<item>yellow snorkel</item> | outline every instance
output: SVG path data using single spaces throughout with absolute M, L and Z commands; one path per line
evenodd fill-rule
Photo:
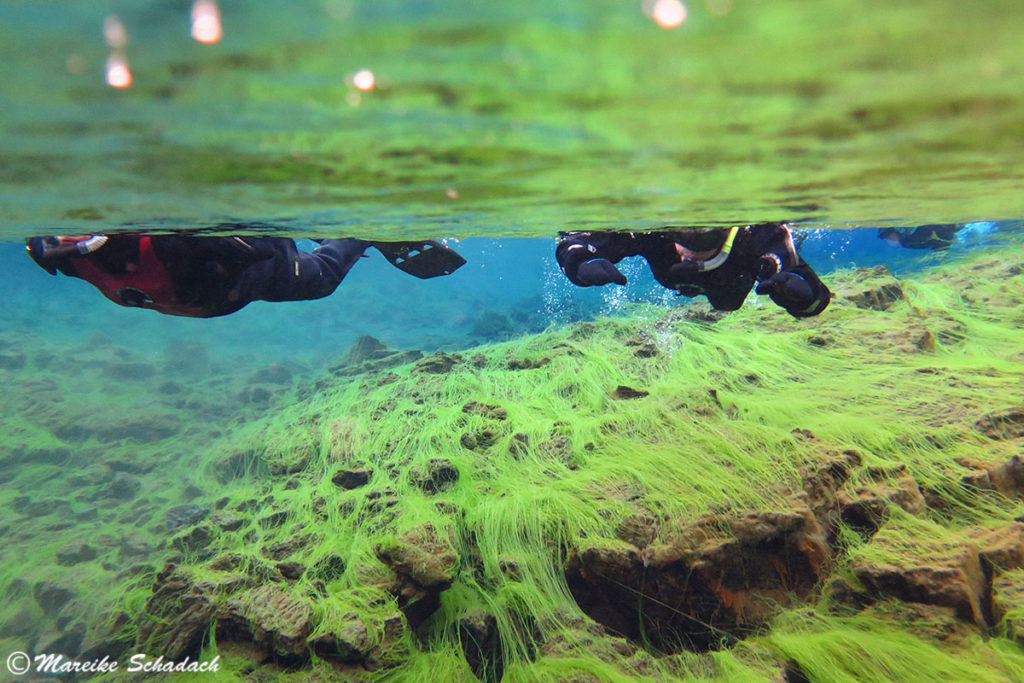
M 703 261 L 697 261 L 692 264 L 698 272 L 706 272 L 716 269 L 725 263 L 729 256 L 736 236 L 739 231 L 739 227 L 733 226 L 730 230 L 720 250 L 713 258 Z

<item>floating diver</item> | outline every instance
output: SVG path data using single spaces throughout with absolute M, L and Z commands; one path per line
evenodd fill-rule
M 171 315 L 206 318 L 228 315 L 255 301 L 296 301 L 323 298 L 332 293 L 368 247 L 375 247 L 392 265 L 420 279 L 449 275 L 466 262 L 457 252 L 435 241 L 393 242 L 373 242 L 350 238 L 316 240 L 320 244 L 313 252 L 300 251 L 292 239 L 275 237 L 113 234 L 70 237 L 35 237 L 27 240 L 27 250 L 37 264 L 52 274 L 61 273 L 88 281 L 113 302 L 124 306 L 145 308 Z
M 613 265 L 626 257 L 639 255 L 646 259 L 656 280 L 664 286 L 688 297 L 705 295 L 715 309 L 729 311 L 738 309 L 757 281 L 756 294 L 765 294 L 792 315 L 799 318 L 817 315 L 827 307 L 832 295 L 812 269 L 798 255 L 789 228 L 783 223 L 768 223 L 742 227 L 722 228 L 668 227 L 657 231 L 637 233 L 599 232 L 563 232 L 555 254 L 563 273 L 578 286 L 598 286 L 611 283 L 626 285 L 626 277 Z
M 961 227 L 957 225 L 939 224 L 913 227 L 889 228 L 880 228 L 878 232 L 878 238 L 898 243 L 901 247 L 916 249 L 930 249 L 934 251 L 948 249 L 952 244 L 956 234 Z

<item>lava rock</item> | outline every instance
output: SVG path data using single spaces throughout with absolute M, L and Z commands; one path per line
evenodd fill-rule
M 356 613 L 347 613 L 339 627 L 323 632 L 314 637 L 309 639 L 309 643 L 316 655 L 324 659 L 336 661 L 353 663 L 362 661 L 369 655 L 371 647 L 366 626 Z
M 429 495 L 448 490 L 459 478 L 459 471 L 447 458 L 434 458 L 425 467 L 420 465 L 415 466 L 410 469 L 410 479 L 411 483 Z
M 372 468 L 359 468 L 355 469 L 340 470 L 333 475 L 332 479 L 332 483 L 347 490 L 351 490 L 367 485 L 373 473 Z
M 85 543 L 79 542 L 72 542 L 65 545 L 56 552 L 57 563 L 62 566 L 72 566 L 95 559 L 97 556 L 97 550 Z
M 309 659 L 307 639 L 314 627 L 314 611 L 312 605 L 273 585 L 265 585 L 244 591 L 226 602 L 217 612 L 216 638 L 218 643 L 238 641 L 252 645 L 266 658 L 270 657 L 287 662 L 299 663 Z
M 612 398 L 623 400 L 643 398 L 649 395 L 648 391 L 633 388 L 625 385 L 619 385 L 611 394 Z
M 209 514 L 209 510 L 194 504 L 185 504 L 172 507 L 167 510 L 165 514 L 165 519 L 168 530 L 173 531 L 183 526 L 194 524 L 204 519 Z
M 46 616 L 56 617 L 59 612 L 69 601 L 75 597 L 76 593 L 70 589 L 50 581 L 40 581 L 35 584 L 33 588 L 33 597 Z

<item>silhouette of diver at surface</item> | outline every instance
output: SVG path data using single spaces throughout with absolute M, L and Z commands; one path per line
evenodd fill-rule
M 956 225 L 942 224 L 912 227 L 890 228 L 880 228 L 878 232 L 878 238 L 897 242 L 901 246 L 906 248 L 919 249 L 944 250 L 951 246 L 957 232 L 960 228 Z
M 797 318 L 819 315 L 829 304 L 831 293 L 808 264 L 798 256 L 789 228 L 783 223 L 768 223 L 741 227 L 723 228 L 668 227 L 658 231 L 635 233 L 605 232 L 566 232 L 557 246 L 556 257 L 563 273 L 578 286 L 599 286 L 611 283 L 626 285 L 626 277 L 613 265 L 627 257 L 639 255 L 646 259 L 656 280 L 665 287 L 690 298 L 704 294 L 715 309 L 729 311 L 738 309 L 757 282 L 756 294 L 768 294 L 773 302 Z
M 276 237 L 113 234 L 70 237 L 36 237 L 27 239 L 27 250 L 37 264 L 52 274 L 61 273 L 88 281 L 113 302 L 124 306 L 146 308 L 170 315 L 205 318 L 229 315 L 253 301 L 297 301 L 324 298 L 334 291 L 367 248 L 374 246 L 391 264 L 416 277 L 427 278 L 450 274 L 466 262 L 456 252 L 437 242 L 372 242 L 351 238 L 317 240 L 320 244 L 312 253 L 299 250 L 292 239 Z

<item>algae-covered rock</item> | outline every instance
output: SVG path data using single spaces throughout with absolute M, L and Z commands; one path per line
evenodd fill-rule
M 922 514 L 926 509 L 926 501 L 913 477 L 905 476 L 891 483 L 881 482 L 859 487 L 852 491 L 842 490 L 838 492 L 836 498 L 840 508 L 840 517 L 845 524 L 870 536 L 875 534 L 889 516 L 890 505 L 894 505 L 913 514 Z
M 210 511 L 195 504 L 185 504 L 171 507 L 166 511 L 164 516 L 168 530 L 172 531 L 184 526 L 196 523 L 204 519 Z
M 490 419 L 499 420 L 505 420 L 507 417 L 507 410 L 502 407 L 473 400 L 464 404 L 462 408 L 462 412 L 467 414 L 476 415 Z
M 509 360 L 507 366 L 509 370 L 524 370 L 537 369 L 549 364 L 551 360 L 549 357 L 541 357 L 537 358 L 525 358 Z
M 902 286 L 892 275 L 888 268 L 882 265 L 871 268 L 863 268 L 855 270 L 851 278 L 839 285 L 834 292 L 835 298 L 842 298 L 850 301 L 859 308 L 883 311 L 888 309 L 894 304 L 905 299 L 905 295 Z
M 454 366 L 465 361 L 460 354 L 448 354 L 442 351 L 437 352 L 418 361 L 413 368 L 413 372 L 432 374 L 446 374 L 452 370 Z
M 57 564 L 65 566 L 71 566 L 90 561 L 97 557 L 97 550 L 85 542 L 73 542 L 65 545 L 56 552 Z
M 159 573 L 151 595 L 138 619 L 138 634 L 136 646 L 140 652 L 157 653 L 170 660 L 178 661 L 186 657 L 197 659 L 217 610 L 218 595 L 229 594 L 245 586 L 246 579 L 228 574 L 219 582 L 209 580 L 197 581 L 186 571 L 170 564 Z
M 995 620 L 1001 623 L 1008 634 L 1024 648 L 1024 569 L 1018 569 L 1006 572 L 994 578 L 992 589 L 995 615 Z
M 241 641 L 252 646 L 265 657 L 276 657 L 294 661 L 302 661 L 308 658 L 307 638 L 313 630 L 313 609 L 312 604 L 272 585 L 264 585 L 244 591 L 234 596 L 217 609 L 216 637 L 219 643 Z
M 459 479 L 459 471 L 448 458 L 434 458 L 424 465 L 417 465 L 410 468 L 409 478 L 411 483 L 425 493 L 429 495 L 445 491 L 452 487 Z
M 723 646 L 723 634 L 740 636 L 766 622 L 781 607 L 808 595 L 827 571 L 830 556 L 824 533 L 809 508 L 783 512 L 750 513 L 728 521 L 732 534 L 722 535 L 709 520 L 677 532 L 675 543 L 654 544 L 641 551 L 633 545 L 595 545 L 579 549 L 572 554 L 565 573 L 570 588 L 582 610 L 602 625 L 631 639 L 647 638 L 660 649 L 673 652 L 681 649 L 702 650 Z
M 332 478 L 332 483 L 346 490 L 351 490 L 362 487 L 368 483 L 373 473 L 374 469 L 363 467 L 336 471 Z
M 627 386 L 628 385 L 620 385 L 614 390 L 610 394 L 613 398 L 623 400 L 636 399 L 645 397 L 649 395 L 648 391 Z
M 986 594 L 987 582 L 975 547 L 946 548 L 943 552 L 926 551 L 916 555 L 903 555 L 903 560 L 898 564 L 888 561 L 859 560 L 853 563 L 852 568 L 857 578 L 873 596 L 880 598 L 893 598 L 906 602 L 916 602 L 954 608 L 958 617 L 982 626 L 986 624 L 988 609 Z M 883 544 L 894 542 L 877 536 L 873 543 Z
M 477 678 L 486 683 L 496 683 L 501 680 L 504 670 L 501 639 L 495 616 L 482 610 L 475 610 L 461 616 L 458 621 L 459 638 L 466 661 Z
M 45 615 L 55 617 L 66 604 L 75 597 L 76 591 L 51 581 L 39 581 L 33 587 L 33 597 Z
M 328 629 L 322 631 L 309 639 L 309 644 L 316 655 L 322 658 L 336 661 L 353 663 L 365 660 L 372 648 L 366 626 L 356 613 L 352 612 L 344 615 L 341 621 L 334 624 L 330 624 Z
M 440 606 L 439 594 L 450 587 L 455 578 L 459 564 L 459 557 L 449 542 L 439 537 L 432 524 L 428 523 L 411 530 L 390 543 L 379 545 L 376 549 L 376 557 L 395 573 L 397 579 L 391 591 L 398 597 L 400 609 L 404 612 L 414 630 Z
M 984 435 L 995 440 L 1006 440 L 1024 437 L 1024 406 L 1017 406 L 1012 408 L 985 416 L 977 421 L 975 426 Z M 1024 475 L 1021 482 L 1024 483 Z

